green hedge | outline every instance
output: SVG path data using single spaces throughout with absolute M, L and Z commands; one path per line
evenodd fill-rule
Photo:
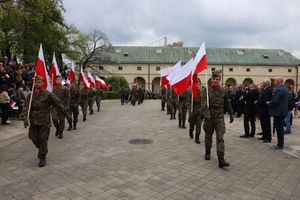
M 103 91 L 102 95 L 103 93 L 102 99 L 120 99 L 120 95 L 119 92 L 107 91 Z

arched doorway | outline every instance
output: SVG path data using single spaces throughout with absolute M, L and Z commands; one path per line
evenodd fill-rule
M 237 83 L 235 79 L 233 78 L 228 78 L 225 82 L 225 86 L 227 87 L 231 86 L 235 86 Z
M 145 89 L 146 82 L 144 78 L 140 77 L 136 77 L 134 80 L 134 83 L 136 83 L 140 86 Z
M 159 94 L 160 90 L 160 77 L 157 77 L 153 79 L 152 84 L 152 91 Z
M 287 79 L 284 84 L 284 85 L 288 86 L 292 86 L 293 88 L 294 84 L 294 80 L 290 79 Z
M 250 86 L 248 85 L 253 84 L 253 80 L 250 78 L 246 78 L 245 80 L 244 78 L 243 85 L 246 86 Z

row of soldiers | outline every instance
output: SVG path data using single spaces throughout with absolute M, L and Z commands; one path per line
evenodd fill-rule
M 145 96 L 145 91 L 142 86 L 136 84 L 132 85 L 131 89 L 128 88 L 130 87 L 122 87 L 119 93 L 120 93 L 121 99 L 121 105 L 123 105 L 129 101 L 131 102 L 131 105 L 135 106 L 137 101 L 138 103 L 138 105 L 143 103 Z
M 79 106 L 81 107 L 83 115 L 83 121 L 86 121 L 87 109 L 89 106 L 90 114 L 91 116 L 93 113 L 93 107 L 95 100 L 97 105 L 97 111 L 100 112 L 101 93 L 101 89 L 98 85 L 96 88 L 88 88 L 83 86 L 80 90 L 75 81 L 71 81 L 69 86 L 64 86 L 62 83 L 62 77 L 58 76 L 55 79 L 53 90 L 52 92 L 43 89 L 44 83 L 44 77 L 36 75 L 34 82 L 34 89 L 32 92 L 32 99 L 30 96 L 25 100 L 22 115 L 23 116 L 25 129 L 30 123 L 29 132 L 29 137 L 38 149 L 39 167 L 45 166 L 46 162 L 46 156 L 48 152 L 48 148 L 47 143 L 50 132 L 51 122 L 50 115 L 51 115 L 53 123 L 56 129 L 55 136 L 62 140 L 65 126 L 65 119 L 66 117 L 69 124 L 68 130 L 75 130 L 78 122 Z
M 192 140 L 194 137 L 194 131 L 196 127 L 195 139 L 195 143 L 200 144 L 200 137 L 202 122 L 205 133 L 205 160 L 210 160 L 211 156 L 212 138 L 214 131 L 216 132 L 217 153 L 219 162 L 219 167 L 223 168 L 231 165 L 224 159 L 225 150 L 224 143 L 225 126 L 224 119 L 224 113 L 228 112 L 230 116 L 230 123 L 233 123 L 233 111 L 231 105 L 224 88 L 220 86 L 220 81 L 221 77 L 219 72 L 214 72 L 208 86 L 208 93 L 205 87 L 201 88 L 200 80 L 198 80 L 198 93 L 200 96 L 192 96 L 192 92 L 188 90 L 178 96 L 172 88 L 161 87 L 161 110 L 165 111 L 165 105 L 167 102 L 167 114 L 169 114 L 171 120 L 176 119 L 176 113 L 178 108 L 178 127 L 181 128 L 186 129 L 186 117 L 188 112 L 189 114 L 188 123 L 189 121 L 189 136 Z

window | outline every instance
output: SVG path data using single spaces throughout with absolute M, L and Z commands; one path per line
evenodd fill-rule
M 250 68 L 248 68 L 247 67 L 246 72 L 250 72 Z
M 156 71 L 160 71 L 160 67 L 157 66 L 156 69 Z
M 118 70 L 123 70 L 123 68 L 124 67 L 120 66 L 119 65 Z
M 138 66 L 137 69 L 138 71 L 142 70 L 142 67 Z
M 102 70 L 105 68 L 103 66 L 99 66 L 99 69 Z
M 211 68 L 211 71 L 214 72 L 215 70 L 215 68 Z
M 292 69 L 288 69 L 288 72 L 292 72 Z
M 233 72 L 233 68 L 229 68 L 229 72 Z
M 268 72 L 272 72 L 272 69 L 268 69 Z

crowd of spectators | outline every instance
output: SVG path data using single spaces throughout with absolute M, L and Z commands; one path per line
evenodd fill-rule
M 18 64 L 16 61 L 5 58 L 0 58 L 0 110 L 2 121 L 1 125 L 6 125 L 10 124 L 9 118 L 14 119 L 19 119 L 19 115 L 22 111 L 22 105 L 26 98 L 30 93 L 32 85 L 32 80 L 34 73 L 34 63 L 26 64 Z

